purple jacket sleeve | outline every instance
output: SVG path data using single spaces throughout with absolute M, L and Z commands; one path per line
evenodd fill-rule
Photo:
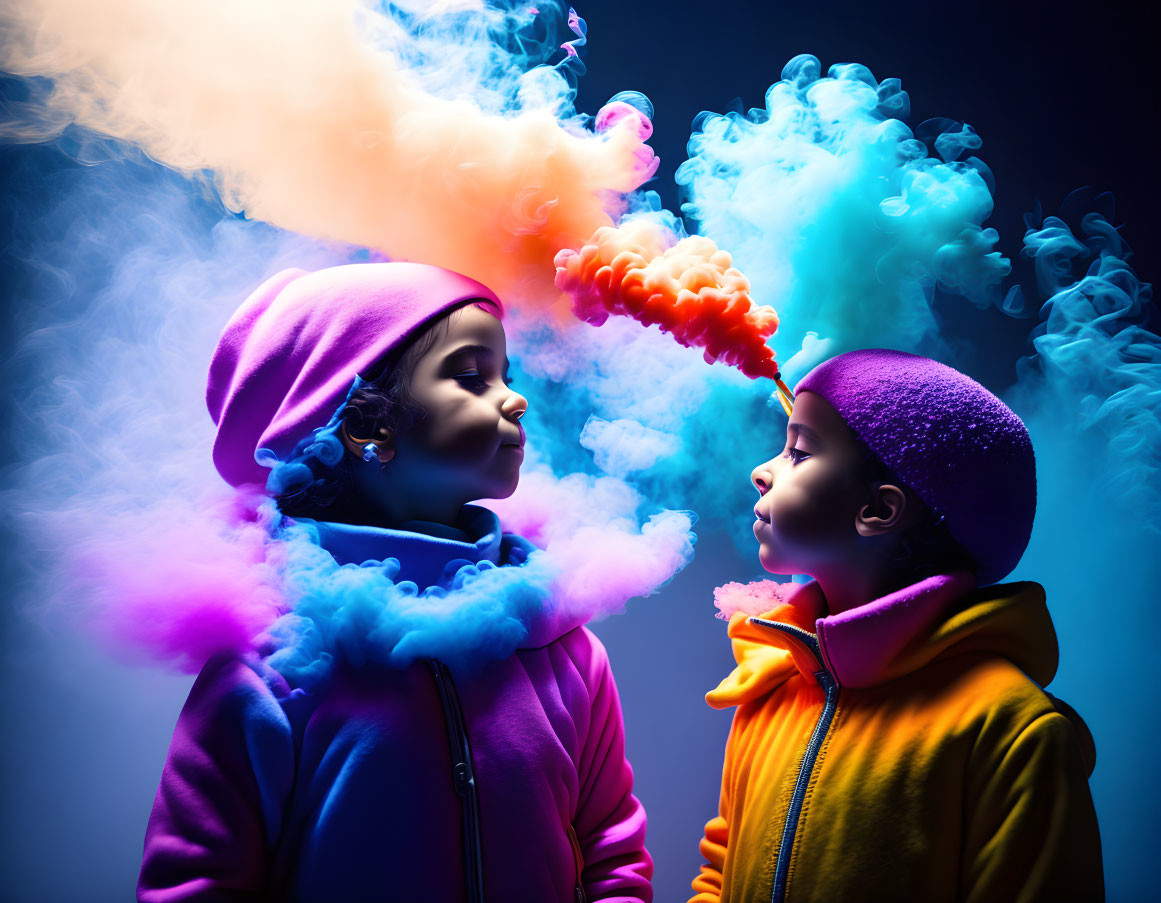
M 591 656 L 587 663 L 586 683 L 590 689 L 591 715 L 589 730 L 581 751 L 579 802 L 574 823 L 583 863 L 582 882 L 588 901 L 616 901 L 620 903 L 651 903 L 653 860 L 645 848 L 646 816 L 642 803 L 632 794 L 633 771 L 626 757 L 624 729 L 620 701 L 605 649 L 592 633 L 584 628 L 583 633 L 591 643 Z
M 138 888 L 139 903 L 211 903 L 262 899 L 268 891 L 269 870 L 268 853 L 278 834 L 284 801 L 289 797 L 294 773 L 294 746 L 290 724 L 270 688 L 254 669 L 241 660 L 221 658 L 210 661 L 196 680 L 175 730 L 147 829 Z

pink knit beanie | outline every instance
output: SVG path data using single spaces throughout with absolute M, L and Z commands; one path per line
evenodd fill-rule
M 212 458 L 221 476 L 232 485 L 266 482 L 268 471 L 254 460 L 257 449 L 269 449 L 283 460 L 312 430 L 325 425 L 348 394 L 356 376 L 364 372 L 418 328 L 450 308 L 474 298 L 489 301 L 498 317 L 503 313 L 501 303 L 487 287 L 465 276 L 431 265 L 393 262 L 344 265 L 310 273 L 300 269 L 285 270 L 266 281 L 234 313 L 221 335 L 211 363 L 207 388 L 207 405 L 217 428 Z
M 798 383 L 797 392 L 812 391 L 826 399 L 855 433 L 938 516 L 942 516 L 951 535 L 970 553 L 977 565 L 980 586 L 999 581 L 1015 567 L 1029 542 L 1036 505 L 1035 461 L 1030 437 L 1021 419 L 999 399 L 975 381 L 952 368 L 925 357 L 889 350 L 862 350 L 840 355 L 817 366 Z

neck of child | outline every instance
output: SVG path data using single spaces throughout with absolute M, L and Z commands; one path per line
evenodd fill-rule
M 419 521 L 455 527 L 461 519 L 462 510 L 469 499 L 456 487 L 439 485 L 437 481 L 398 477 L 387 480 L 375 473 L 370 476 L 359 474 L 360 521 L 372 526 L 397 529 L 410 522 Z
M 885 566 L 867 563 L 864 567 L 857 568 L 837 569 L 813 575 L 818 583 L 826 602 L 827 611 L 831 616 L 866 604 L 886 594 L 891 589 L 888 572 Z
M 449 491 L 440 492 L 438 487 L 433 487 L 427 482 L 415 481 L 409 484 L 395 480 L 391 485 L 377 495 L 373 502 L 385 527 L 400 528 L 411 522 L 417 521 L 455 527 L 459 524 L 464 507 L 468 500 L 463 497 L 462 493 Z
M 409 504 L 404 500 L 392 501 L 396 503 L 379 505 L 375 513 L 376 525 L 393 529 L 399 529 L 412 522 L 424 522 L 438 524 L 454 528 L 461 519 L 464 503 L 456 501 L 442 501 L 430 498 L 426 503 Z

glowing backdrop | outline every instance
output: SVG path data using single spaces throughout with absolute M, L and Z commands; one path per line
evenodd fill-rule
M 858 346 L 884 346 L 931 353 L 997 389 L 1028 422 L 1038 453 L 1040 504 L 1032 545 L 1014 576 L 1044 582 L 1061 639 L 1062 669 L 1052 690 L 1077 707 L 1097 736 L 1099 763 L 1092 782 L 1104 835 L 1110 899 L 1139 900 L 1142 842 L 1161 827 L 1149 770 L 1156 733 L 1133 698 L 1161 675 L 1152 647 L 1161 524 L 1161 342 L 1149 289 L 1135 274 L 1106 199 L 1085 195 L 1029 220 L 1026 234 L 991 227 L 993 207 L 1014 171 L 1035 186 L 1036 160 L 987 165 L 990 136 L 938 113 L 971 117 L 971 102 L 914 116 L 905 58 L 872 73 L 856 34 L 842 60 L 796 55 L 795 16 L 779 19 L 785 54 L 744 59 L 745 85 L 723 84 L 713 67 L 673 65 L 659 92 L 640 82 L 656 42 L 623 43 L 628 21 L 599 7 L 586 25 L 555 2 L 484 10 L 469 2 L 395 3 L 387 11 L 351 2 L 173 4 L 135 0 L 100 5 L 42 0 L 0 12 L 6 109 L 5 282 L 12 337 L 4 495 L 16 544 L 5 565 L 16 588 L 5 614 L 4 705 L 16 730 L 5 743 L 6 855 L 23 895 L 45 900 L 124 899 L 133 879 L 150 798 L 188 678 L 141 663 L 153 659 L 197 667 L 200 635 L 245 636 L 268 623 L 273 603 L 254 565 L 264 554 L 251 532 L 223 532 L 221 513 L 235 504 L 211 469 L 202 393 L 209 352 L 227 315 L 257 282 L 279 268 L 391 257 L 442 263 L 488 282 L 506 298 L 517 386 L 530 397 L 530 452 L 519 494 L 498 507 L 507 525 L 550 545 L 566 574 L 597 555 L 606 564 L 603 591 L 576 602 L 601 613 L 662 585 L 690 559 L 685 534 L 696 514 L 697 556 L 670 584 L 595 627 L 609 645 L 625 704 L 630 750 L 650 819 L 659 900 L 679 899 L 696 869 L 700 825 L 714 812 L 725 721 L 700 701 L 731 664 L 722 626 L 713 619 L 712 586 L 759 572 L 748 538 L 748 470 L 781 443 L 768 343 L 790 384 L 819 359 Z M 652 147 L 678 92 L 711 85 L 716 110 L 742 89 L 757 105 L 698 116 L 685 155 L 659 168 Z M 47 867 L 62 841 L 93 857 L 85 882 Z M 673 59 L 688 56 L 700 30 L 666 6 Z M 714 32 L 721 41 L 749 27 L 744 9 Z M 586 84 L 619 82 L 588 105 Z M 606 38 L 621 50 L 596 62 Z

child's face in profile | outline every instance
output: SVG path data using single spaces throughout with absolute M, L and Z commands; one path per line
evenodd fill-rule
M 814 392 L 799 393 L 787 428 L 786 443 L 782 453 L 754 469 L 750 478 L 762 496 L 755 506 L 754 532 L 759 544 L 759 557 L 765 570 L 780 574 L 805 574 L 822 579 L 856 558 L 855 549 L 859 536 L 855 528 L 856 516 L 865 503 L 867 487 L 862 477 L 862 455 L 851 431 L 830 404 Z
M 475 499 L 508 497 L 516 488 L 524 452 L 524 432 L 518 421 L 527 408 L 527 401 L 507 385 L 506 337 L 500 321 L 489 312 L 469 305 L 450 316 L 446 333 L 416 362 L 409 381 L 410 393 L 427 414 L 395 439 L 395 455 L 388 470 L 393 488 L 416 490 L 460 505 Z

